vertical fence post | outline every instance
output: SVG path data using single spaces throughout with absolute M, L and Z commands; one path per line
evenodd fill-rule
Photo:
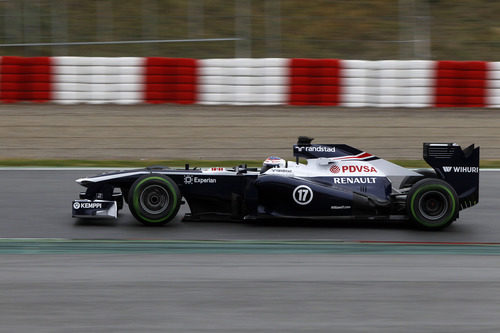
M 24 17 L 23 26 L 24 35 L 23 42 L 26 43 L 36 43 L 40 42 L 40 31 L 41 27 L 40 22 L 40 0 L 25 0 L 23 3 L 23 19 Z M 25 56 L 31 56 L 36 55 L 36 48 L 32 46 L 30 47 L 28 46 L 24 48 L 24 52 Z
M 235 27 L 236 37 L 241 39 L 236 41 L 235 52 L 235 58 L 250 58 L 252 54 L 251 47 L 251 0 L 235 0 Z
M 142 0 L 141 4 L 142 14 L 142 34 L 144 40 L 158 39 L 158 4 L 157 0 Z M 158 55 L 158 48 L 157 44 L 144 43 L 142 48 L 144 56 L 149 56 Z
M 266 18 L 266 39 L 267 57 L 281 57 L 281 7 L 280 0 L 266 0 L 265 16 Z
M 414 38 L 412 32 L 413 6 L 414 0 L 399 0 L 398 3 L 399 27 L 399 59 L 409 59 L 412 57 L 414 46 L 413 48 Z
M 6 0 L 4 4 L 5 11 L 4 24 L 5 43 L 23 43 L 23 23 L 22 10 L 23 6 L 22 2 L 15 0 Z M 3 53 L 7 52 L 9 48 L 4 48 Z
M 430 23 L 429 6 L 428 0 L 416 0 L 417 2 L 415 10 L 416 10 L 415 21 L 415 31 L 416 41 L 414 45 L 414 54 L 417 59 L 431 59 L 430 27 Z
M 202 37 L 204 33 L 204 0 L 189 0 L 188 7 L 188 20 L 189 38 L 195 38 Z
M 431 59 L 430 42 L 430 30 L 429 7 L 428 0 L 399 0 L 398 6 L 399 14 L 399 46 L 400 44 L 399 51 L 400 59 Z
M 68 42 L 68 7 L 67 0 L 51 0 L 51 38 L 52 42 Z M 68 48 L 65 44 L 60 46 L 51 46 L 51 53 L 53 56 L 58 55 L 68 55 Z
M 103 41 L 113 40 L 113 8 L 111 0 L 96 0 L 96 13 L 97 17 L 96 30 L 96 39 Z

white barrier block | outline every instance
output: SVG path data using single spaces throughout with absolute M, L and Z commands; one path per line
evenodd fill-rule
M 486 105 L 490 106 L 500 104 L 500 89 L 489 89 L 487 90 Z
M 233 93 L 236 95 L 242 95 L 253 94 L 253 86 L 247 85 L 235 85 L 234 88 Z
M 497 88 L 491 88 L 486 90 L 486 95 L 490 97 L 499 97 L 500 95 L 500 87 L 495 87 Z
M 487 65 L 487 69 L 490 71 L 499 71 L 500 73 L 500 62 L 488 62 Z
M 201 61 L 200 66 L 217 67 L 230 67 L 228 64 L 228 60 L 230 59 L 205 59 Z
M 407 90 L 409 95 L 419 96 L 423 96 L 432 95 L 434 94 L 434 89 L 436 89 L 432 86 L 423 86 L 421 87 L 408 87 Z
M 343 107 L 356 108 L 367 107 L 368 105 L 367 103 L 361 102 L 360 103 L 354 102 L 344 102 L 346 103 L 341 103 L 342 108 Z
M 365 86 L 368 84 L 368 80 L 367 78 L 353 77 L 346 77 L 341 80 L 341 85 L 346 86 Z
M 236 76 L 253 76 L 255 72 L 253 67 L 234 67 L 232 73 Z
M 69 82 L 71 83 L 61 82 L 54 82 L 53 84 L 52 91 L 79 91 L 80 89 L 80 85 L 79 83 Z
M 54 73 L 53 78 L 53 82 L 66 83 L 75 83 L 79 82 L 80 78 L 80 76 L 76 74 L 62 74 L 62 75 Z
M 199 85 L 221 85 L 226 83 L 226 81 L 227 81 L 225 76 L 218 75 L 216 76 L 200 76 L 198 77 L 199 83 Z
M 366 86 L 345 86 L 343 87 L 342 88 L 342 93 L 349 95 L 367 95 L 371 89 Z
M 137 91 L 117 91 L 119 92 L 110 91 L 107 96 L 108 96 L 108 99 L 113 99 L 114 101 L 118 101 L 122 100 L 127 101 L 136 100 L 142 102 L 144 101 L 144 92 L 139 90 L 135 90 Z
M 364 68 L 355 68 L 351 69 L 347 68 L 345 69 L 341 69 L 339 75 L 339 76 L 343 77 L 360 78 L 364 78 L 369 77 L 374 74 L 371 74 L 372 70 Z
M 263 58 L 264 63 L 263 67 L 277 67 L 288 68 L 290 65 L 291 59 L 285 58 Z
M 412 107 L 416 106 L 414 105 L 419 105 L 419 107 L 430 107 L 433 105 L 434 101 L 434 95 L 432 94 L 428 94 L 426 95 L 415 95 L 409 96 L 409 103 L 412 104 Z
M 113 86 L 109 84 L 92 84 L 88 87 L 90 88 L 89 90 L 91 93 L 91 96 L 93 96 L 92 94 L 97 93 L 106 93 L 112 91 Z
M 120 58 L 116 58 L 116 63 L 118 66 L 125 67 L 141 67 L 145 66 L 146 60 L 146 58 L 140 57 L 118 57 Z
M 264 67 L 263 70 L 263 75 L 266 76 L 289 76 L 290 74 L 290 69 L 286 67 Z
M 343 69 L 372 69 L 374 66 L 374 61 L 360 60 L 341 60 L 340 63 L 340 67 Z
M 199 93 L 202 94 L 213 94 L 218 93 L 221 91 L 221 87 L 220 85 L 204 84 L 199 86 Z
M 382 85 L 378 87 L 378 91 L 377 94 L 382 96 L 387 95 L 397 95 L 402 93 L 401 89 L 398 87 L 384 86 Z
M 73 91 L 66 91 L 56 90 L 58 91 L 53 91 L 53 99 L 56 100 L 76 100 L 78 99 L 77 92 Z
M 379 79 L 378 80 L 378 85 L 383 86 L 390 86 L 397 87 L 401 85 L 401 79 L 393 78 L 381 78 Z
M 401 83 L 403 86 L 410 87 L 422 87 L 433 86 L 434 82 L 434 79 L 429 77 L 430 78 L 409 78 L 401 79 Z
M 52 64 L 52 66 L 72 66 L 77 65 L 77 62 L 76 57 L 70 56 L 57 56 L 51 58 Z
M 233 76 L 234 74 L 234 68 L 232 67 L 220 67 L 220 70 L 218 74 L 224 76 Z
M 54 75 L 56 76 L 63 75 L 76 75 L 80 74 L 80 67 L 78 66 L 53 66 Z
M 199 75 L 202 76 L 218 76 L 222 75 L 222 71 L 223 67 L 218 67 L 212 66 L 208 67 L 200 67 L 199 70 Z
M 344 105 L 348 103 L 360 103 L 364 106 L 368 105 L 367 104 L 367 95 L 363 94 L 351 94 L 341 93 L 340 96 L 341 105 Z
M 234 84 L 236 85 L 240 85 L 245 86 L 252 85 L 254 81 L 254 78 L 250 76 L 234 76 L 233 79 Z
M 111 103 L 121 105 L 132 105 L 144 103 L 144 100 L 140 99 L 116 99 L 118 100 L 114 100 L 110 101 Z
M 397 95 L 380 95 L 378 99 L 377 104 L 382 106 L 385 107 L 394 107 L 398 105 L 400 101 Z
M 500 70 L 492 70 L 487 72 L 487 78 L 490 80 L 500 80 Z
M 109 83 L 107 75 L 99 75 L 95 74 L 97 75 L 87 75 L 86 78 L 85 77 L 87 83 L 96 84 L 105 84 Z
M 288 85 L 288 77 L 284 76 L 265 76 L 264 79 L 265 84 L 268 85 Z
M 406 70 L 392 69 L 379 69 L 377 72 L 377 77 L 380 78 L 402 78 L 407 77 L 407 75 Z
M 132 92 L 143 91 L 144 89 L 143 85 L 139 83 L 116 83 L 118 84 L 114 84 L 113 87 L 116 90 L 114 91 L 125 92 Z
M 226 59 L 229 60 L 224 64 L 229 67 L 245 67 L 243 68 L 253 67 L 253 59 L 251 58 L 234 58 L 230 59 Z
M 401 61 L 399 60 L 380 60 L 372 62 L 375 69 L 381 69 L 388 70 L 395 69 L 395 70 L 404 68 Z
M 407 70 L 406 73 L 406 78 L 434 78 L 435 76 L 435 71 L 431 69 L 414 69 L 410 70 Z
M 57 99 L 53 99 L 52 102 L 56 104 L 65 105 L 73 105 L 81 103 L 81 101 L 77 100 L 73 100 Z
M 266 95 L 264 94 L 277 95 L 283 95 L 288 93 L 289 91 L 289 87 L 284 85 L 264 85 L 260 86 L 256 86 L 255 89 L 256 93 Z
M 265 104 L 270 105 L 274 105 L 285 104 L 287 101 L 287 93 L 265 93 L 267 94 L 262 94 L 262 100 Z
M 119 66 L 117 71 L 116 74 L 125 75 L 132 75 L 141 76 L 145 74 L 145 72 L 144 67 L 140 67 L 136 66 L 137 67 L 127 66 Z
M 90 66 L 94 65 L 95 61 L 93 57 L 83 57 L 77 56 L 79 57 L 74 57 L 74 65 L 79 66 Z

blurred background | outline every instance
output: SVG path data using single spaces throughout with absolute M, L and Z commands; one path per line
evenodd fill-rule
M 67 55 L 90 56 L 152 56 L 206 58 L 259 57 L 369 59 L 436 59 L 459 60 L 497 60 L 500 49 L 500 1 L 492 0 L 233 0 L 0 0 L 0 54 L 24 56 L 56 56 Z

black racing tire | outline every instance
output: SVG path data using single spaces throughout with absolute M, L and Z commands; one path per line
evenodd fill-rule
M 158 226 L 166 224 L 174 219 L 179 209 L 181 202 L 181 195 L 178 187 L 172 179 L 166 176 L 155 174 L 150 174 L 138 178 L 132 185 L 128 194 L 128 203 L 130 211 L 137 220 L 145 225 L 152 226 Z
M 399 187 L 400 189 L 404 188 L 408 188 L 412 186 L 420 180 L 430 178 L 437 178 L 436 172 L 434 170 L 428 169 L 417 169 L 419 170 L 414 170 L 422 176 L 408 176 L 403 179 Z
M 457 192 L 446 182 L 439 179 L 423 179 L 414 184 L 411 188 L 407 196 L 406 203 L 407 213 L 411 221 L 418 226 L 427 229 L 441 229 L 449 225 L 458 217 L 459 207 L 459 202 Z

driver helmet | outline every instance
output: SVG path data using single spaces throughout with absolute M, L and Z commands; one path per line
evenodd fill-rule
M 268 170 L 272 168 L 284 168 L 286 165 L 286 161 L 283 159 L 279 157 L 273 156 L 269 156 L 263 163 L 263 167 L 262 165 L 261 173 L 265 173 Z

